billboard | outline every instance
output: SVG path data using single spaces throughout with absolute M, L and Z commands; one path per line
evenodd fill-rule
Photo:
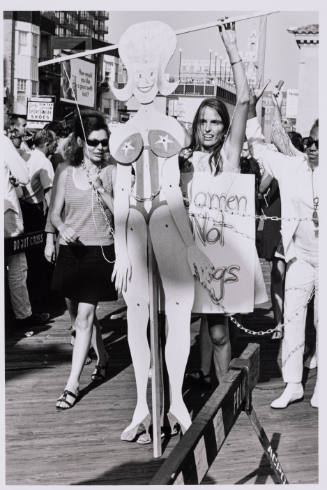
M 76 102 L 80 105 L 88 107 L 94 108 L 95 104 L 95 64 L 91 62 L 80 59 L 73 59 L 62 62 L 61 67 L 61 74 L 60 97 L 61 101 L 75 104 Z

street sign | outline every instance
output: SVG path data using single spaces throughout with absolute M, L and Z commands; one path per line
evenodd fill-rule
M 27 103 L 27 127 L 41 129 L 49 122 L 53 121 L 54 103 L 54 97 L 34 97 L 28 98 Z

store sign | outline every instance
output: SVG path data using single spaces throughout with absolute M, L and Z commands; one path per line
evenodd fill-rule
M 72 60 L 67 60 L 61 63 L 61 76 L 60 99 L 61 101 L 71 103 L 77 103 L 81 105 L 94 108 L 95 104 L 95 64 L 81 59 L 70 59 Z
M 53 121 L 54 105 L 54 97 L 33 97 L 27 99 L 27 127 L 30 128 L 42 129 L 49 122 Z

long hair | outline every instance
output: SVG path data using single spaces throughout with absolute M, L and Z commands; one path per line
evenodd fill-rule
M 209 158 L 209 162 L 211 170 L 216 175 L 220 169 L 220 154 L 230 122 L 229 114 L 225 103 L 214 97 L 204 99 L 198 108 L 192 124 L 191 137 L 191 142 L 187 149 L 191 150 L 191 154 L 195 151 L 202 151 L 202 144 L 200 138 L 200 121 L 204 110 L 207 106 L 213 109 L 220 115 L 223 125 L 223 129 L 221 137 L 213 148 Z
M 290 131 L 289 130 L 288 135 L 292 143 L 296 149 L 302 152 L 304 152 L 305 151 L 303 141 L 302 135 L 299 133 L 294 131 Z
M 78 114 L 75 117 L 73 134 L 76 140 L 78 136 L 84 141 L 89 136 L 92 131 L 105 130 L 109 138 L 109 130 L 105 120 L 103 116 L 100 112 L 93 110 L 85 110 L 81 112 L 81 119 Z M 71 165 L 75 166 L 79 166 L 83 159 L 83 149 L 76 144 L 76 149 L 73 153 L 73 156 L 70 162 Z

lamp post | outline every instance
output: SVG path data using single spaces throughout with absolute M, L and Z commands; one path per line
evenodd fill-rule
M 209 77 L 211 74 L 211 61 L 212 53 L 212 49 L 209 49 Z
M 220 56 L 219 59 L 219 77 L 221 81 L 222 79 L 222 56 Z
M 182 54 L 182 48 L 179 48 L 179 81 L 181 77 L 181 70 Z
M 214 69 L 215 79 L 217 76 L 217 58 L 218 54 L 219 53 L 215 52 L 215 58 Z

